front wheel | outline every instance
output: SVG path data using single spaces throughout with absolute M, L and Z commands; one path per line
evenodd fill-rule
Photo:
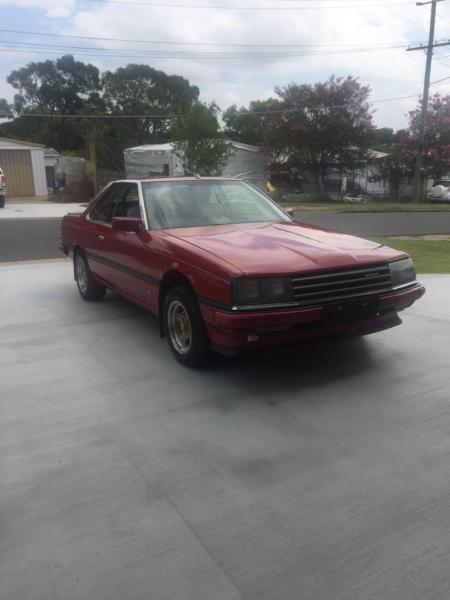
M 177 361 L 188 367 L 196 367 L 205 365 L 210 357 L 210 343 L 195 295 L 186 287 L 177 286 L 169 290 L 165 298 L 163 315 L 165 331 L 169 346 Z
M 83 299 L 87 301 L 96 301 L 102 299 L 106 292 L 106 287 L 98 283 L 94 278 L 91 272 L 85 256 L 82 252 L 76 252 L 74 259 L 74 268 L 75 278 L 79 292 Z

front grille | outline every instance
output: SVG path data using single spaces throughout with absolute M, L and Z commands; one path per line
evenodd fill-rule
M 368 295 L 392 289 L 390 270 L 388 264 L 379 266 L 316 274 L 295 276 L 291 277 L 291 284 L 294 299 L 300 304 L 305 305 L 317 304 L 349 297 Z

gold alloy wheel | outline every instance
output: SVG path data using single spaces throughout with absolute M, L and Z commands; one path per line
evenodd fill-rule
M 88 274 L 86 265 L 83 257 L 79 254 L 77 257 L 76 265 L 76 269 L 77 281 L 81 294 L 86 294 L 88 286 Z
M 170 339 L 176 351 L 180 354 L 186 354 L 190 350 L 192 339 L 192 329 L 189 315 L 184 305 L 177 300 L 173 300 L 168 307 L 167 316 L 167 326 Z

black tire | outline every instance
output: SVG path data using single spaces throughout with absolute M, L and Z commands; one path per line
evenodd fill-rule
M 176 286 L 169 290 L 164 300 L 163 308 L 164 330 L 169 346 L 177 361 L 188 367 L 198 367 L 206 365 L 211 357 L 211 345 L 195 295 L 187 286 Z M 177 321 L 176 325 L 173 320 Z
M 0 208 L 4 208 L 5 204 L 5 198 L 4 196 L 0 196 Z
M 79 292 L 82 298 L 87 301 L 97 301 L 102 299 L 105 295 L 106 291 L 106 287 L 100 284 L 94 279 L 85 256 L 83 252 L 79 251 L 74 254 L 74 274 Z

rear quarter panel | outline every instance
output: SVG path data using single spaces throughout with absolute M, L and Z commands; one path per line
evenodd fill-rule
M 61 223 L 61 241 L 72 251 L 74 246 L 79 245 L 83 246 L 84 232 L 84 228 L 86 224 L 85 217 L 85 213 L 70 213 L 64 216 Z

